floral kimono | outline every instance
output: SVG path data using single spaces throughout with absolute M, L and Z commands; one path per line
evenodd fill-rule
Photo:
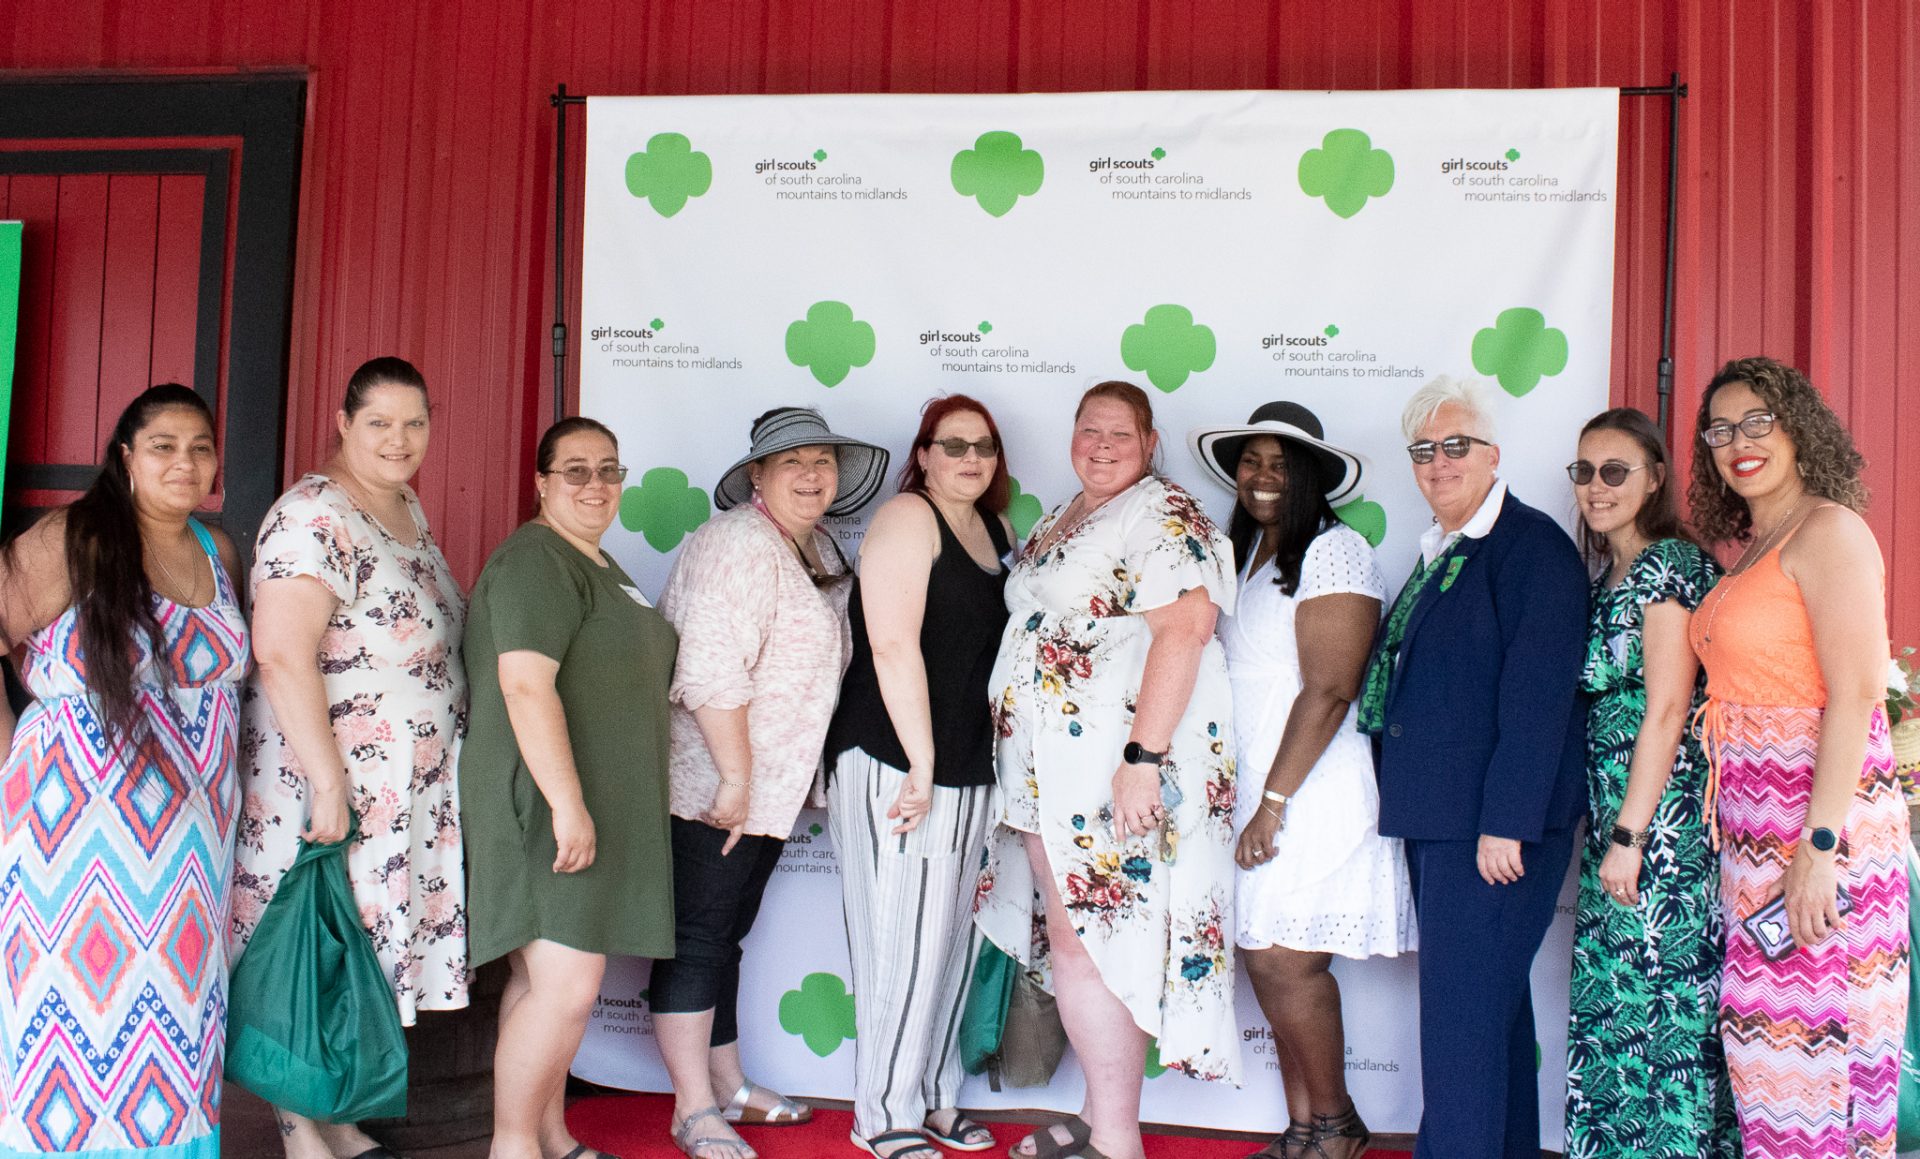
M 1042 834 L 1055 886 L 1104 982 L 1157 1044 L 1160 1063 L 1191 1076 L 1240 1082 L 1241 1062 L 1234 1004 L 1232 939 L 1234 767 L 1230 719 L 1231 696 L 1223 650 L 1216 639 L 1206 645 L 1186 712 L 1175 729 L 1161 775 L 1166 826 L 1143 837 L 1115 837 L 1112 780 L 1127 742 L 1152 636 L 1143 613 L 1172 603 L 1188 590 L 1202 587 L 1219 610 L 1232 611 L 1236 589 L 1229 545 L 1191 496 L 1170 482 L 1150 475 L 1099 508 L 1044 552 L 1037 550 L 1061 511 L 1043 521 L 1010 573 L 1005 593 L 1011 616 L 989 687 L 998 731 L 997 766 L 1004 808 L 980 883 L 975 919 L 985 935 L 1050 985 L 1043 909 L 1022 845 L 1023 831 Z

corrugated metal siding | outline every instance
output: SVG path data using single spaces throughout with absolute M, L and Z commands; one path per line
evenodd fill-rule
M 382 0 L 189 0 L 158 6 L 135 0 L 25 0 L 0 10 L 0 68 L 215 69 L 302 65 L 312 70 L 290 376 L 289 463 L 302 470 L 325 456 L 335 401 L 350 369 L 373 353 L 400 352 L 418 360 L 443 403 L 420 489 L 441 539 L 465 579 L 526 510 L 531 440 L 548 408 L 552 118 L 545 96 L 563 80 L 575 93 L 986 92 L 1094 89 L 1500 87 L 1659 84 L 1678 69 L 1693 90 L 1683 109 L 1676 412 L 1687 426 L 1701 385 L 1725 356 L 1765 351 L 1805 365 L 1848 420 L 1873 463 L 1873 523 L 1889 553 L 1897 639 L 1920 640 L 1920 494 L 1920 46 L 1920 6 L 1907 0 L 1295 0 L 784 0 L 584 0 L 541 6 L 486 0 L 409 5 Z M 1652 409 L 1658 343 L 1666 142 L 1665 103 L 1642 98 L 1623 113 L 1613 381 L 1615 399 Z

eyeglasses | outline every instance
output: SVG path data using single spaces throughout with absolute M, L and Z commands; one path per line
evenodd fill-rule
M 623 465 L 604 464 L 596 468 L 581 464 L 573 464 L 566 467 L 544 473 L 550 475 L 558 475 L 568 484 L 575 487 L 583 487 L 595 478 L 604 483 L 616 486 L 622 484 L 629 474 L 629 468 Z
M 956 437 L 933 440 L 931 445 L 938 445 L 949 458 L 962 459 L 970 448 L 982 459 L 995 458 L 998 454 L 998 444 L 993 437 L 989 436 L 976 441 L 970 441 Z
M 1699 437 L 1706 446 L 1716 448 L 1727 446 L 1733 441 L 1735 428 L 1749 438 L 1758 439 L 1769 435 L 1775 426 L 1776 416 L 1770 412 L 1757 412 L 1746 415 L 1736 423 L 1720 422 L 1699 429 Z
M 1585 460 L 1578 460 L 1567 465 L 1566 472 L 1575 485 L 1589 485 L 1597 474 L 1604 483 L 1611 487 L 1621 486 L 1633 472 L 1644 469 L 1647 465 L 1643 463 L 1631 467 L 1618 461 L 1609 461 L 1597 466 Z
M 1427 464 L 1433 461 L 1437 449 L 1444 452 L 1447 458 L 1457 460 L 1468 456 L 1474 444 L 1493 446 L 1491 442 L 1471 436 L 1455 435 L 1438 441 L 1424 440 L 1410 444 L 1405 448 L 1414 464 Z

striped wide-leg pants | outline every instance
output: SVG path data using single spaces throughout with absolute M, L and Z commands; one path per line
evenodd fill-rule
M 919 1129 L 929 1110 L 955 1105 L 963 1075 L 957 1044 L 960 1018 L 973 967 L 976 945 L 971 910 L 985 842 L 993 820 L 992 785 L 964 788 L 935 786 L 930 812 L 912 832 L 896 836 L 887 815 L 906 774 L 852 748 L 839 757 L 828 792 L 830 824 L 840 869 L 856 1011 L 854 1130 L 865 1138 L 896 1129 Z

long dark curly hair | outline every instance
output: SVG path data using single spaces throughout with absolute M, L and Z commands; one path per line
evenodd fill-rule
M 1775 416 L 1776 428 L 1793 443 L 1805 491 L 1863 514 L 1870 496 L 1861 476 L 1867 464 L 1842 423 L 1804 373 L 1770 357 L 1751 357 L 1729 361 L 1705 388 L 1696 419 L 1695 435 L 1711 421 L 1712 403 L 1720 387 L 1743 382 L 1763 400 Z M 1694 455 L 1688 497 L 1694 529 L 1708 543 L 1745 539 L 1752 532 L 1752 514 L 1746 502 L 1726 485 L 1710 449 L 1701 444 Z
M 163 411 L 176 408 L 196 412 L 212 429 L 215 420 L 205 399 L 185 386 L 170 383 L 150 387 L 134 399 L 120 415 L 102 451 L 99 472 L 83 494 L 66 507 L 63 543 L 70 597 L 77 612 L 77 632 L 88 688 L 100 707 L 106 737 L 115 746 L 129 744 L 141 752 L 152 742 L 138 685 L 138 641 L 144 639 L 152 656 L 163 656 L 166 644 L 154 605 L 155 594 L 145 570 L 143 542 L 125 457 L 139 433 Z M 14 531 L 1 550 L 9 573 L 18 565 L 19 531 Z M 155 674 L 164 686 L 168 677 L 165 664 L 155 664 Z

